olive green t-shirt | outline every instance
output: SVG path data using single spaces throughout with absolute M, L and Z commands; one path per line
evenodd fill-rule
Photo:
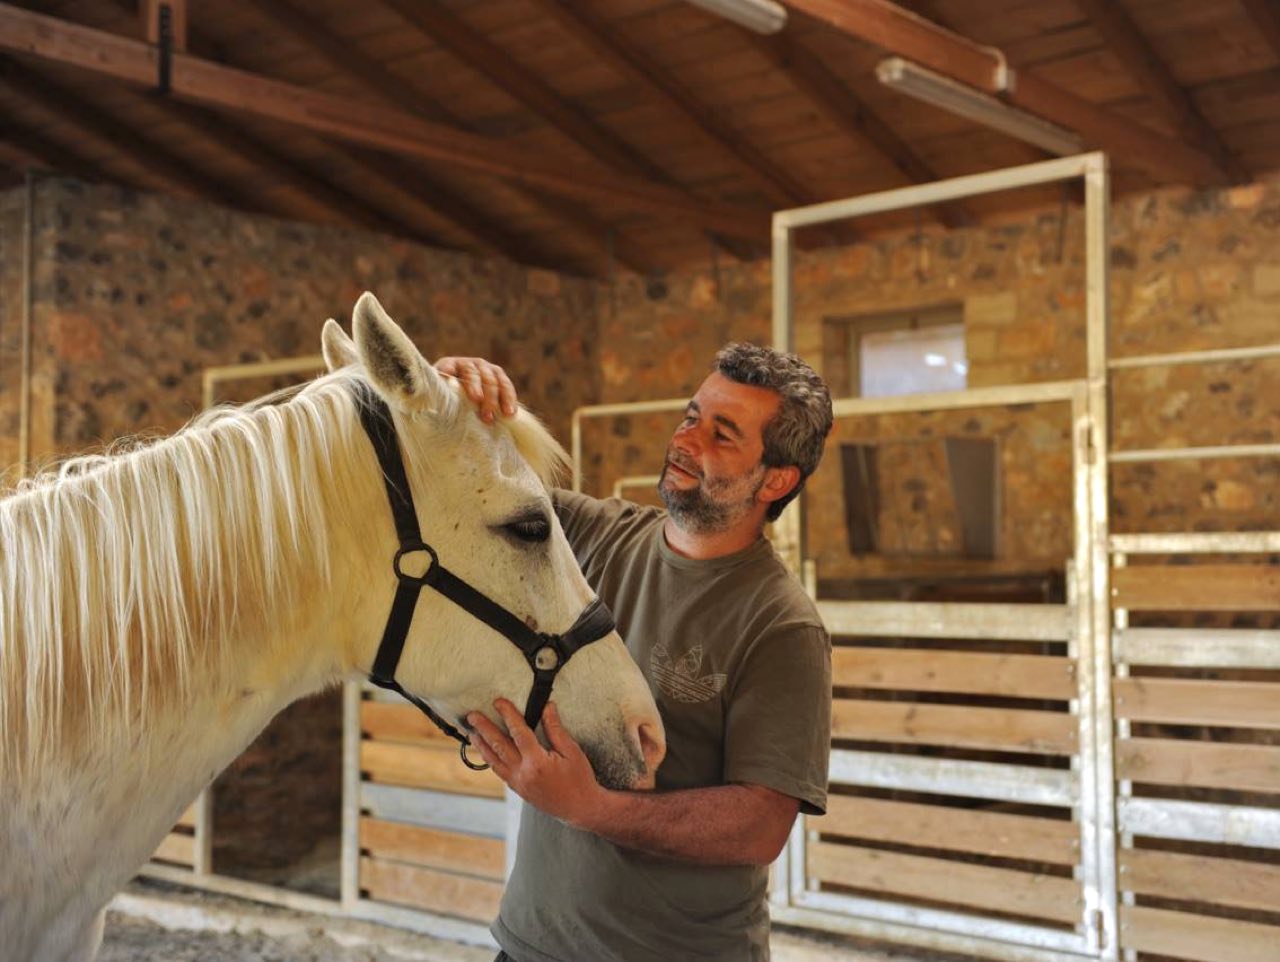
M 738 554 L 702 561 L 680 557 L 667 546 L 662 529 L 666 513 L 614 499 L 602 501 L 557 491 L 556 508 L 586 578 L 614 612 L 619 631 L 648 680 L 665 725 L 668 752 L 656 776 L 659 792 L 743 782 L 765 786 L 799 799 L 805 813 L 825 811 L 830 722 L 830 640 L 811 601 L 763 538 Z M 523 806 L 516 861 L 492 932 L 503 949 L 518 962 L 672 962 L 688 958 L 743 962 L 768 959 L 767 868 L 747 866 L 700 866 L 649 856 L 575 829 L 527 805 Z

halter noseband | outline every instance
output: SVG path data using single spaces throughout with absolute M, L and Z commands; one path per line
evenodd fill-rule
M 539 723 L 557 674 L 577 651 L 616 629 L 612 613 L 597 596 L 586 607 L 568 631 L 558 635 L 533 631 L 519 618 L 441 566 L 436 550 L 423 541 L 389 406 L 365 382 L 356 381 L 352 388 L 361 423 L 371 442 L 381 468 L 399 542 L 392 564 L 398 586 L 369 678 L 374 685 L 398 693 L 422 711 L 443 733 L 459 741 L 462 762 L 474 771 L 488 768 L 467 758 L 468 738 L 436 713 L 425 701 L 403 689 L 394 677 L 421 590 L 429 586 L 508 639 L 522 652 L 535 677 L 524 714 L 525 723 L 532 729 Z M 427 553 L 430 563 L 422 575 L 407 574 L 401 563 L 405 555 Z

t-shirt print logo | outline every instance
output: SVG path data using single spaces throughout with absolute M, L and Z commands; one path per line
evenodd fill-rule
M 716 696 L 723 688 L 726 682 L 726 675 L 721 673 L 700 675 L 704 652 L 702 646 L 695 646 L 674 661 L 665 645 L 656 645 L 651 655 L 650 668 L 651 674 L 662 691 L 677 701 L 691 704 L 705 702 Z

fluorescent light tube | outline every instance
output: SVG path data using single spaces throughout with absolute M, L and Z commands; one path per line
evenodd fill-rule
M 1067 156 L 1081 153 L 1084 148 L 1083 140 L 1076 134 L 1008 104 L 984 92 L 959 83 L 902 58 L 893 57 L 880 62 L 876 72 L 880 82 L 897 91 L 1032 144 L 1058 156 Z
M 787 11 L 783 5 L 773 0 L 687 0 L 690 4 L 732 21 L 759 34 L 771 34 L 779 32 L 786 25 Z

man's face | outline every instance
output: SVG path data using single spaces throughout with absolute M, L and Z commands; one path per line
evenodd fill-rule
M 762 461 L 764 428 L 779 409 L 780 397 L 768 389 L 737 383 L 715 372 L 705 380 L 686 409 L 685 416 L 673 435 L 657 488 L 673 521 L 684 530 L 701 533 L 726 531 L 757 507 L 757 495 L 764 482 L 766 469 Z

